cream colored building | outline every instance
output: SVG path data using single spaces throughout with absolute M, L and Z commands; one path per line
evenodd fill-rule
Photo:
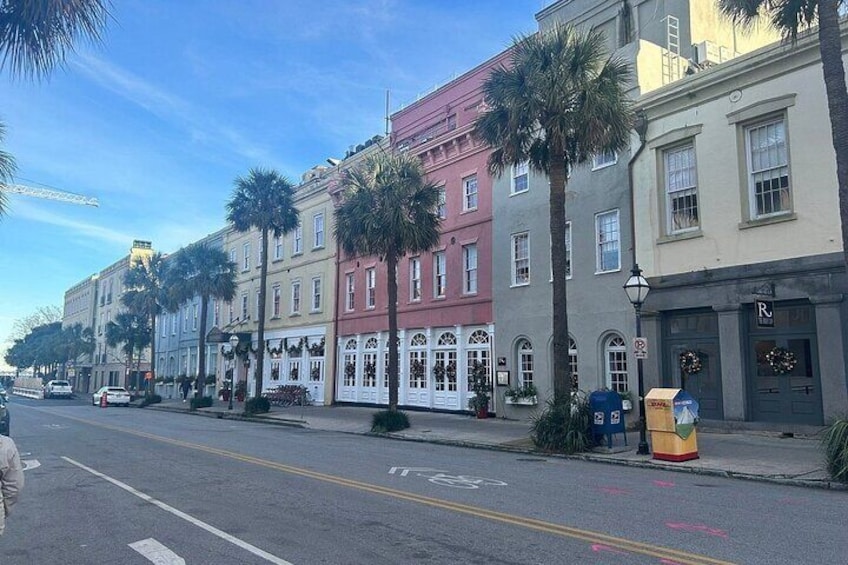
M 649 356 L 647 374 L 660 376 L 649 386 L 683 386 L 701 401 L 701 418 L 737 422 L 789 431 L 804 425 L 819 425 L 848 410 L 846 383 L 846 280 L 841 241 L 835 162 L 817 36 L 806 36 L 795 45 L 777 43 L 642 96 L 637 104 L 649 118 L 645 149 L 634 164 L 636 247 L 639 264 L 653 287 L 644 308 L 655 313 L 645 321 L 655 355 Z M 702 363 L 699 371 L 684 372 L 679 361 L 685 352 L 695 352 Z
M 94 330 L 95 312 L 97 300 L 97 283 L 99 275 L 95 274 L 81 281 L 66 291 L 64 297 L 62 328 L 68 328 L 78 324 L 84 329 Z M 94 360 L 94 354 L 81 356 L 77 359 L 69 362 L 65 368 L 64 377 L 69 380 L 76 391 L 87 391 Z
M 223 344 L 219 375 L 226 375 L 227 369 L 236 367 L 235 382 L 247 379 L 248 393 L 253 397 L 255 384 L 254 376 L 255 360 L 260 351 L 265 355 L 263 385 L 266 390 L 285 385 L 300 385 L 307 388 L 314 404 L 331 404 L 334 396 L 333 358 L 337 250 L 334 236 L 333 207 L 330 191 L 337 183 L 342 172 L 360 161 L 379 146 L 373 138 L 358 151 L 342 160 L 328 160 L 328 166 L 317 166 L 303 174 L 294 196 L 294 203 L 300 214 L 300 225 L 296 230 L 277 239 L 269 237 L 265 337 L 265 344 L 257 344 L 260 272 L 261 244 L 260 234 L 257 230 L 241 233 L 228 229 L 224 239 L 224 248 L 237 267 L 237 292 L 232 304 L 222 304 L 220 313 L 221 331 L 228 333 L 251 333 L 251 349 L 247 364 L 227 358 L 229 345 Z
M 140 364 L 134 359 L 132 367 L 128 366 L 126 356 L 119 347 L 110 347 L 106 340 L 106 325 L 115 319 L 117 314 L 125 310 L 120 299 L 124 291 L 124 276 L 133 262 L 149 257 L 154 253 L 150 241 L 134 240 L 129 254 L 101 271 L 96 277 L 95 288 L 96 302 L 94 308 L 93 324 L 96 344 L 88 392 L 92 392 L 105 385 L 128 386 L 129 374 L 137 371 L 143 373 L 149 369 L 150 350 L 148 346 L 143 352 Z

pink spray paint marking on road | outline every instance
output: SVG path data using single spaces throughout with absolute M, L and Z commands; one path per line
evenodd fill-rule
M 597 490 L 606 494 L 620 495 L 629 494 L 628 490 L 616 487 L 597 487 Z
M 670 482 L 658 480 L 654 480 L 653 483 L 656 486 L 666 488 L 672 488 L 676 485 L 675 484 L 674 482 Z
M 591 549 L 597 553 L 602 552 L 606 552 L 624 555 L 628 553 L 602 544 L 592 544 Z
M 672 529 L 689 532 L 706 533 L 706 534 L 727 539 L 729 534 L 724 530 L 713 528 L 703 525 L 680 523 L 666 523 L 666 526 Z

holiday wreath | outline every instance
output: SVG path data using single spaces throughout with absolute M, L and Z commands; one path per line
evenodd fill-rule
M 680 363 L 680 367 L 683 373 L 687 375 L 694 375 L 698 373 L 702 370 L 702 365 L 699 352 L 688 350 L 681 353 L 679 357 Z
M 781 347 L 775 347 L 766 353 L 765 357 L 772 370 L 775 375 L 782 375 L 790 373 L 795 367 L 797 363 L 797 360 L 793 352 Z

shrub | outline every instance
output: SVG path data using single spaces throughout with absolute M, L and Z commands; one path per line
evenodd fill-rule
M 409 419 L 406 413 L 398 410 L 383 410 L 373 414 L 371 431 L 375 433 L 385 433 L 403 430 L 410 427 Z
M 147 406 L 151 404 L 161 403 L 162 399 L 161 395 L 155 394 L 144 396 L 137 406 L 142 407 Z
M 211 397 L 203 396 L 201 397 L 194 397 L 191 399 L 190 408 L 192 410 L 196 410 L 200 408 L 212 407 L 213 400 Z
M 844 418 L 838 419 L 826 429 L 823 439 L 827 471 L 834 480 L 848 484 L 848 415 Z
M 553 399 L 547 401 L 545 409 L 539 414 L 532 417 L 531 438 L 536 446 L 547 451 L 570 454 L 586 451 L 594 446 L 594 439 L 591 427 L 591 413 L 588 400 L 577 395 L 573 395 L 571 400 L 558 402 Z
M 269 398 L 263 397 L 262 397 L 248 399 L 245 403 L 244 412 L 246 414 L 256 414 L 269 412 L 270 408 Z

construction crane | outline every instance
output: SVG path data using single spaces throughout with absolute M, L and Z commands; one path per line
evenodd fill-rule
M 99 206 L 99 201 L 95 198 L 59 190 L 39 187 L 34 187 L 17 184 L 0 184 L 0 190 L 8 193 L 17 194 L 39 198 L 95 207 Z

